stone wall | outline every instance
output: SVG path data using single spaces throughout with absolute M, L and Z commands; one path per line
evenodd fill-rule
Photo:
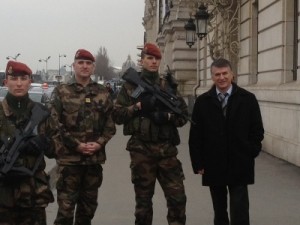
M 294 164 L 300 167 L 300 128 L 299 123 L 300 115 L 299 111 L 300 107 L 300 84 L 297 78 L 297 72 L 293 71 L 294 66 L 297 66 L 299 72 L 299 54 L 295 54 L 294 48 L 299 49 L 299 36 L 294 25 L 296 19 L 299 27 L 299 20 L 294 12 L 294 3 L 297 1 L 287 0 L 272 0 L 248 1 L 244 0 L 241 9 L 241 45 L 239 67 L 239 74 L 238 83 L 254 93 L 259 101 L 263 118 L 265 130 L 265 138 L 263 142 L 263 146 L 264 150 L 276 156 Z M 294 38 L 298 39 L 295 43 Z

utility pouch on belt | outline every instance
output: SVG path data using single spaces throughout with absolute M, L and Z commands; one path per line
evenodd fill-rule
M 140 117 L 140 129 L 139 138 L 143 141 L 150 141 L 155 142 L 158 140 L 158 136 L 159 128 L 153 124 L 149 118 L 145 117 Z
M 151 122 L 149 118 L 144 117 L 140 117 L 140 129 L 139 138 L 144 141 L 151 141 L 151 135 L 150 128 Z
M 157 142 L 159 139 L 159 132 L 160 134 L 159 129 L 159 127 L 152 122 L 151 125 L 151 130 L 150 128 L 151 132 L 151 136 L 152 142 Z
M 133 135 L 139 131 L 140 129 L 139 130 L 140 124 L 140 118 L 138 117 L 134 117 L 133 119 L 128 121 L 128 122 L 124 124 L 123 130 L 123 134 L 126 135 Z

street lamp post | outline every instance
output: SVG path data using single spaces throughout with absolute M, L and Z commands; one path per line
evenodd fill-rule
M 207 25 L 210 14 L 207 12 L 207 8 L 203 3 L 199 6 L 198 10 L 195 15 L 195 17 L 196 26 L 193 19 L 191 18 L 189 19 L 187 23 L 184 27 L 186 31 L 186 41 L 187 45 L 191 48 L 191 47 L 195 42 L 195 33 L 197 34 L 198 38 L 197 42 L 200 38 L 201 41 L 207 34 Z
M 62 57 L 66 57 L 66 54 L 59 54 L 59 64 L 58 75 L 60 78 L 60 58 Z
M 193 89 L 194 96 L 196 97 L 196 90 L 200 85 L 200 55 L 199 57 L 200 51 L 200 41 L 198 40 L 202 40 L 207 34 L 207 25 L 210 14 L 207 12 L 207 8 L 203 3 L 199 6 L 198 10 L 195 15 L 195 19 L 196 25 L 194 23 L 194 19 L 190 18 L 187 23 L 184 27 L 186 31 L 186 44 L 191 48 L 192 44 L 193 46 L 195 42 L 195 32 L 197 35 L 197 63 L 196 76 L 197 82 L 196 80 L 196 85 Z
M 39 62 L 43 62 L 41 61 L 45 62 L 46 66 L 46 73 L 45 71 L 46 74 L 46 78 L 48 75 L 48 65 L 47 67 L 48 61 L 51 57 L 52 56 L 49 56 L 45 59 L 39 59 Z M 47 77 L 47 79 L 48 79 L 48 78 Z
M 6 58 L 7 60 L 11 59 L 15 59 L 13 60 L 17 61 L 17 58 L 22 54 L 19 53 L 14 56 L 16 57 L 11 56 L 7 56 Z
M 72 67 L 74 66 L 70 65 L 66 64 L 66 65 L 63 66 L 66 67 L 70 67 L 70 72 L 72 77 Z
M 207 34 L 207 25 L 209 17 L 209 13 L 207 11 L 207 7 L 202 4 L 201 4 L 196 14 L 195 13 L 196 27 L 196 33 L 197 35 L 200 39 L 201 41 Z

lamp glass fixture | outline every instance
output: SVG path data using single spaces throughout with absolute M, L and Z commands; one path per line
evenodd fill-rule
M 196 22 L 196 32 L 199 38 L 201 39 L 207 35 L 207 24 L 209 16 L 209 13 L 207 11 L 207 7 L 206 7 L 202 4 L 201 4 L 195 16 Z
M 184 27 L 186 31 L 186 41 L 187 45 L 191 48 L 192 44 L 193 46 L 195 42 L 195 35 L 196 27 L 194 23 L 194 20 L 191 18 L 190 18 L 187 23 Z

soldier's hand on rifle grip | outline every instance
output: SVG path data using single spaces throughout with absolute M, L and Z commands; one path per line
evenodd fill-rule
M 28 140 L 28 141 L 20 150 L 20 152 L 27 154 L 33 154 L 38 155 L 42 152 L 45 152 L 49 146 L 49 144 L 50 140 L 46 137 L 43 135 L 38 135 L 34 137 Z
M 134 113 L 137 114 L 138 114 L 141 109 L 141 102 L 136 102 L 138 103 L 135 103 L 132 107 Z

